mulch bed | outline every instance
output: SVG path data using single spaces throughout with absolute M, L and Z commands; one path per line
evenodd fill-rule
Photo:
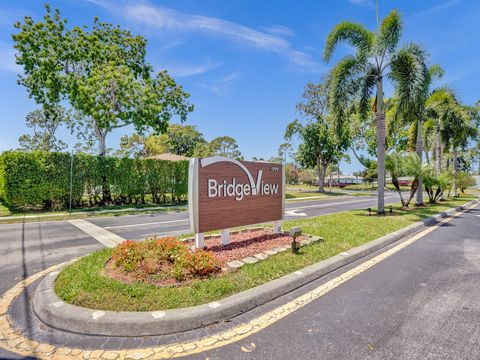
M 262 229 L 260 230 L 253 230 L 230 235 L 230 243 L 227 245 L 222 245 L 220 236 L 207 239 L 205 239 L 206 250 L 212 252 L 215 257 L 224 265 L 228 262 L 235 260 L 240 260 L 244 258 L 249 257 L 267 250 L 273 249 L 281 246 L 288 245 L 292 242 L 292 238 L 290 236 L 283 234 L 274 234 L 272 230 L 266 229 Z M 306 237 L 298 237 L 297 240 L 298 242 Z M 193 241 L 189 241 L 188 244 L 193 246 Z
M 219 261 L 223 271 L 212 276 L 220 276 L 226 272 L 226 263 L 236 260 L 240 260 L 255 255 L 264 251 L 291 244 L 292 239 L 288 235 L 282 234 L 274 234 L 272 230 L 266 229 L 254 229 L 230 235 L 230 243 L 227 245 L 222 245 L 220 236 L 205 239 L 205 250 L 211 252 Z M 105 265 L 103 271 L 103 275 L 124 283 L 131 284 L 140 281 L 161 287 L 166 286 L 177 286 L 186 285 L 201 280 L 200 278 L 187 278 L 182 281 L 177 281 L 174 277 L 168 275 L 172 264 L 163 264 L 163 269 L 162 274 L 143 276 L 139 276 L 132 273 L 127 273 L 121 269 L 115 267 L 111 258 Z M 299 241 L 306 238 L 306 236 L 301 236 L 296 239 Z M 192 247 L 194 242 L 191 240 L 186 243 Z

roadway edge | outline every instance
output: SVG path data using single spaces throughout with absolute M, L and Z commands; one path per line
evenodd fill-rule
M 211 324 L 227 320 L 273 300 L 305 285 L 329 273 L 375 252 L 393 243 L 416 233 L 424 228 L 435 224 L 459 211 L 463 211 L 466 207 L 479 203 L 480 199 L 468 202 L 462 206 L 443 212 L 413 224 L 365 244 L 282 277 L 248 290 L 208 304 L 178 309 L 149 312 L 119 312 L 94 310 L 76 306 L 64 302 L 55 294 L 53 286 L 59 271 L 53 272 L 45 276 L 40 282 L 36 289 L 33 299 L 33 309 L 40 320 L 50 326 L 64 331 L 82 334 L 130 337 L 172 334 L 196 329 Z

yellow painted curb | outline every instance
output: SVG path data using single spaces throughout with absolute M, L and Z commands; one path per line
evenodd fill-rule
M 7 312 L 9 304 L 28 286 L 43 276 L 65 264 L 55 265 L 25 279 L 6 292 L 0 299 L 0 347 L 8 351 L 25 356 L 29 356 L 44 360 L 53 359 L 109 359 L 114 360 L 127 359 L 161 359 L 181 357 L 199 353 L 221 347 L 241 340 L 264 329 L 358 275 L 384 260 L 438 228 L 442 224 L 449 222 L 462 213 L 458 212 L 450 217 L 441 221 L 437 224 L 427 228 L 416 235 L 372 258 L 293 300 L 269 312 L 250 321 L 214 335 L 191 341 L 175 343 L 163 346 L 139 349 L 121 350 L 89 350 L 58 347 L 28 339 L 11 327 Z

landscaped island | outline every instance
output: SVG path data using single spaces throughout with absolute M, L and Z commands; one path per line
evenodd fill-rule
M 280 252 L 261 261 L 243 266 L 236 270 L 230 271 L 221 270 L 226 259 L 221 259 L 221 252 L 211 250 L 217 248 L 207 241 L 207 249 L 189 253 L 188 246 L 173 238 L 163 242 L 175 254 L 183 253 L 178 260 L 169 260 L 165 258 L 162 266 L 152 260 L 144 261 L 146 257 L 142 255 L 136 261 L 131 270 L 132 277 L 126 281 L 119 281 L 104 273 L 109 261 L 126 249 L 148 247 L 134 242 L 125 244 L 114 250 L 104 249 L 82 258 L 62 270 L 55 283 L 55 290 L 58 296 L 67 303 L 93 309 L 120 311 L 150 311 L 180 308 L 212 302 L 265 283 L 378 238 L 445 210 L 462 205 L 466 202 L 476 198 L 471 195 L 463 195 L 459 198 L 450 198 L 438 204 L 433 204 L 418 208 L 401 209 L 400 205 L 395 205 L 393 213 L 385 216 L 368 216 L 368 212 L 364 210 L 350 211 L 307 219 L 288 221 L 284 223 L 285 230 L 299 225 L 306 234 L 323 237 L 324 241 L 304 245 L 297 254 L 286 251 Z M 150 240 L 153 252 L 160 250 L 157 260 L 169 252 L 152 244 L 156 240 Z M 180 267 L 179 277 L 171 276 L 176 265 Z M 166 283 L 150 281 L 156 277 L 163 278 Z M 228 246 L 235 247 L 235 240 Z

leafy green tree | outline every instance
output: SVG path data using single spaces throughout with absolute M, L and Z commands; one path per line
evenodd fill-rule
M 211 141 L 210 146 L 213 155 L 227 157 L 235 159 L 240 159 L 242 156 L 235 139 L 231 137 L 227 136 L 222 136 L 216 138 Z
M 167 133 L 169 141 L 169 152 L 179 155 L 181 155 L 189 157 L 193 156 L 194 150 L 198 145 L 206 142 L 202 134 L 197 130 L 195 126 L 173 124 L 168 127 Z
M 291 151 L 292 147 L 290 143 L 286 142 L 287 143 L 282 143 L 279 147 L 278 151 L 278 155 L 282 160 L 282 162 L 285 166 L 287 163 L 287 159 Z
M 301 142 L 298 149 L 297 159 L 302 167 L 309 168 L 317 168 L 318 183 L 319 191 L 324 193 L 324 187 L 326 171 L 329 164 L 337 161 L 342 155 L 344 151 L 348 148 L 349 140 L 346 135 L 339 137 L 334 128 L 321 121 L 311 122 L 303 126 L 297 119 L 289 124 L 286 131 L 285 138 L 289 141 L 295 134 L 299 137 Z
M 167 134 L 153 135 L 146 136 L 136 133 L 129 136 L 127 135 L 121 137 L 120 142 L 120 149 L 117 155 L 138 158 L 146 158 L 157 155 L 169 152 L 169 140 Z
M 33 135 L 27 134 L 21 135 L 19 139 L 20 147 L 23 150 L 27 150 L 32 151 L 36 150 L 51 151 L 60 151 L 66 149 L 67 145 L 61 140 L 57 139 L 55 135 L 58 129 L 62 124 L 67 125 L 69 124 L 69 117 L 65 110 L 61 107 L 56 106 L 51 109 L 47 115 L 44 110 L 36 110 L 26 115 L 26 123 L 27 127 L 33 130 Z
M 356 54 L 344 57 L 333 69 L 330 76 L 329 96 L 328 103 L 338 124 L 346 122 L 349 104 L 353 103 L 355 98 L 359 98 L 359 113 L 364 120 L 368 115 L 371 96 L 376 89 L 375 100 L 373 110 L 376 114 L 376 140 L 378 183 L 378 213 L 384 214 L 385 156 L 385 145 L 386 129 L 384 95 L 384 78 L 391 78 L 397 90 L 399 104 L 412 103 L 426 75 L 425 53 L 421 47 L 415 44 L 409 44 L 399 49 L 398 46 L 402 31 L 402 24 L 400 16 L 397 11 L 392 11 L 382 22 L 377 31 L 373 32 L 368 30 L 362 25 L 349 22 L 340 22 L 328 35 L 324 52 L 324 60 L 329 61 L 337 45 L 342 42 L 346 42 L 355 48 Z
M 94 19 L 92 28 L 80 27 L 67 28 L 67 19 L 62 19 L 58 8 L 53 13 L 47 4 L 43 21 L 35 21 L 27 15 L 22 22 L 16 22 L 15 27 L 18 31 L 13 37 L 17 63 L 23 67 L 23 73 L 17 81 L 26 88 L 29 94 L 47 113 L 64 99 L 86 119 L 98 142 L 100 155 L 106 155 L 106 137 L 114 129 L 131 125 L 140 133 L 150 129 L 157 133 L 164 133 L 172 116 L 178 115 L 183 122 L 193 108 L 187 101 L 188 95 L 165 71 L 154 74 L 151 66 L 145 61 L 146 49 L 146 41 L 141 35 L 134 36 L 128 30 Z
M 305 86 L 301 101 L 296 106 L 297 110 L 307 122 L 304 126 L 299 120 L 295 120 L 288 125 L 284 137 L 289 143 L 293 136 L 298 136 L 301 142 L 295 155 L 296 160 L 304 167 L 309 168 L 316 168 L 317 172 L 319 191 L 324 193 L 324 187 L 326 172 L 329 164 L 336 163 L 341 157 L 350 144 L 351 140 L 349 136 L 348 128 L 343 123 L 336 127 L 332 123 L 332 119 L 328 112 L 327 104 L 328 88 L 328 80 L 324 78 L 317 84 L 309 83 Z

